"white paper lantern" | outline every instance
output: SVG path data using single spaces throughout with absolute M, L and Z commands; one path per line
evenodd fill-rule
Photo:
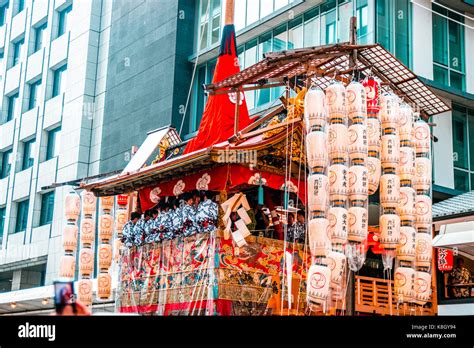
M 111 278 L 110 274 L 106 273 L 100 273 L 97 278 L 98 283 L 98 287 L 97 294 L 99 298 L 100 299 L 104 300 L 105 299 L 109 299 L 111 295 Z
M 322 128 L 326 123 L 326 115 L 325 94 L 320 88 L 316 87 L 311 87 L 308 91 L 305 96 L 304 105 L 304 111 L 305 121 L 307 132 L 309 132 L 312 130 L 318 130 Z
M 76 251 L 77 247 L 78 239 L 77 241 L 78 233 L 78 228 L 76 224 L 68 224 L 64 226 L 63 233 L 63 248 L 66 253 L 72 253 Z
M 312 256 L 326 256 L 330 249 L 330 240 L 328 235 L 329 231 L 329 221 L 325 218 L 316 218 L 310 220 L 308 225 L 309 241 L 309 245 Z
M 101 202 L 101 207 L 104 212 L 111 212 L 114 206 L 114 196 L 105 196 L 100 198 Z
M 431 141 L 431 132 L 429 127 L 427 123 L 421 120 L 417 120 L 414 125 L 414 140 L 417 154 L 426 153 L 430 153 Z
M 430 300 L 431 292 L 431 274 L 427 272 L 417 271 L 415 274 L 414 289 L 414 293 L 415 303 L 419 305 L 424 305 Z
M 382 125 L 382 128 L 385 129 L 389 128 L 398 129 L 399 123 L 399 100 L 397 96 L 391 93 L 389 94 L 384 94 L 380 96 L 380 112 L 379 112 Z
M 90 279 L 82 279 L 78 281 L 78 298 L 81 303 L 86 306 L 90 306 L 92 303 L 93 287 L 92 280 Z
M 412 183 L 415 170 L 415 150 L 411 147 L 400 147 L 399 175 L 401 182 Z
M 86 217 L 82 219 L 81 224 L 81 232 L 80 237 L 81 245 L 86 246 L 90 246 L 94 244 L 95 236 L 95 220 L 90 217 Z
M 348 240 L 356 242 L 363 242 L 367 238 L 368 228 L 368 212 L 366 208 L 362 207 L 351 207 L 348 211 L 349 221 Z
M 96 210 L 97 199 L 92 192 L 87 191 L 83 191 L 81 194 L 82 198 L 82 206 L 83 212 L 85 216 L 92 216 L 95 214 Z
M 381 247 L 388 250 L 392 249 L 396 249 L 399 243 L 400 237 L 400 219 L 398 215 L 394 214 L 382 214 L 379 219 L 380 231 L 380 239 L 379 237 Z
M 430 159 L 425 157 L 417 157 L 415 160 L 415 174 L 413 180 L 413 187 L 417 190 L 424 191 L 428 191 L 430 190 L 432 175 L 432 165 Z
M 328 126 L 328 150 L 330 159 L 334 160 L 337 159 L 347 159 L 348 149 L 348 128 L 343 124 L 332 124 Z
M 109 214 L 102 214 L 99 219 L 99 240 L 106 243 L 111 240 L 111 239 L 113 235 L 113 231 L 114 223 L 113 216 Z
M 415 202 L 416 218 L 416 222 L 422 224 L 431 224 L 432 220 L 432 201 L 430 197 L 426 195 L 416 195 Z
M 85 277 L 89 277 L 93 274 L 94 268 L 94 254 L 91 248 L 81 248 L 80 252 L 79 253 L 79 268 L 81 276 Z
M 399 267 L 395 270 L 394 279 L 394 291 L 397 298 L 397 302 L 401 303 L 403 302 L 407 303 L 412 301 L 414 296 L 414 288 L 413 290 L 415 276 L 415 272 L 412 268 L 406 267 Z
M 368 193 L 371 195 L 375 193 L 378 189 L 380 180 L 381 172 L 381 164 L 380 159 L 373 157 L 368 157 L 367 161 L 368 177 Z
M 432 241 L 431 234 L 427 233 L 416 233 L 416 258 L 415 265 L 418 267 L 430 267 L 432 258 Z
M 330 207 L 327 215 L 329 222 L 329 234 L 332 244 L 344 244 L 348 239 L 348 213 L 347 209 L 340 207 Z
M 365 161 L 366 157 L 367 159 L 368 151 L 367 126 L 360 124 L 352 124 L 348 129 L 348 134 L 349 142 L 348 146 L 349 156 L 351 160 L 361 159 Z
M 328 165 L 328 157 L 327 136 L 325 132 L 319 131 L 315 131 L 309 133 L 306 138 L 307 160 L 309 166 L 314 172 L 316 168 L 322 168 Z
M 67 254 L 66 255 L 62 255 L 60 260 L 59 277 L 64 278 L 68 278 L 73 279 L 75 276 L 75 269 L 76 263 L 75 258 L 73 255 Z
M 65 215 L 67 219 L 68 220 L 73 221 L 77 221 L 78 218 L 80 214 L 80 198 L 79 196 L 76 192 L 72 191 L 65 195 Z
M 312 174 L 308 176 L 308 206 L 311 211 L 325 211 L 328 205 L 329 199 L 328 193 L 329 185 L 327 176 L 323 174 Z
M 330 201 L 345 201 L 348 196 L 348 167 L 342 164 L 334 164 L 329 167 L 329 185 Z
M 128 211 L 125 209 L 118 209 L 116 212 L 115 227 L 119 236 L 123 235 L 122 234 L 123 228 L 127 221 L 128 217 Z
M 323 305 L 326 301 L 329 293 L 329 289 L 331 277 L 331 272 L 329 268 L 325 266 L 319 265 L 311 265 L 308 271 L 307 280 L 307 299 L 308 303 L 312 304 Z
M 399 128 L 400 140 L 403 141 L 411 141 L 412 139 L 413 127 L 413 112 L 412 108 L 408 105 L 404 103 L 403 102 L 400 106 L 399 110 L 400 114 L 399 123 Z
M 339 82 L 335 82 L 328 86 L 325 91 L 326 93 L 326 102 L 328 113 L 329 118 L 331 121 L 338 120 L 342 120 L 345 116 L 346 112 L 345 103 L 345 88 L 343 84 Z
M 354 123 L 362 123 L 366 117 L 367 113 L 367 109 L 366 92 L 364 87 L 360 82 L 352 81 L 346 88 L 346 107 L 348 116 L 352 121 Z
M 343 253 L 335 251 L 331 251 L 327 257 L 328 268 L 330 269 L 331 273 L 331 283 L 330 287 L 333 289 L 337 289 L 342 283 L 346 267 L 346 263 L 347 257 Z
M 383 135 L 381 138 L 381 158 L 382 168 L 396 168 L 399 166 L 400 156 L 399 137 L 396 135 Z
M 399 205 L 400 197 L 400 180 L 398 176 L 394 174 L 385 174 L 381 176 L 380 183 L 380 203 L 384 208 L 388 208 L 397 209 Z
M 112 246 L 109 244 L 100 244 L 98 248 L 99 269 L 102 270 L 110 268 L 112 260 Z
M 366 202 L 368 195 L 368 171 L 367 167 L 358 165 L 349 167 L 348 171 L 349 197 L 351 201 L 361 201 Z
M 400 202 L 398 208 L 398 213 L 402 221 L 404 220 L 414 222 L 415 220 L 415 214 L 416 212 L 415 207 L 415 203 L 416 193 L 414 189 L 410 187 L 400 187 Z
M 400 226 L 400 237 L 398 246 L 397 251 L 397 258 L 402 261 L 406 261 L 411 262 L 415 260 L 416 254 L 416 232 L 414 228 L 410 226 Z
M 381 130 L 380 121 L 376 118 L 371 118 L 367 119 L 367 128 L 368 146 L 368 150 L 370 151 L 374 151 L 377 153 L 381 152 L 380 151 L 381 141 Z

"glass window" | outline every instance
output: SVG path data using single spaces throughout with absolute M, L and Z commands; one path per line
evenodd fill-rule
M 305 23 L 304 24 L 304 47 L 320 46 L 320 24 L 319 11 L 319 7 L 316 8 L 305 13 L 304 18 Z
M 53 158 L 58 156 L 59 154 L 60 143 L 61 127 L 56 127 L 58 128 L 53 129 L 48 132 L 47 149 L 46 160 L 49 160 Z
M 23 38 L 18 41 L 14 43 L 13 44 L 13 65 L 11 66 L 15 66 L 20 62 L 21 56 L 22 47 L 24 43 L 24 38 Z
M 247 0 L 246 17 L 246 25 L 248 26 L 258 21 L 260 17 L 259 16 L 259 5 L 258 1 L 252 0 Z
M 303 19 L 304 18 L 300 17 L 289 22 L 288 37 L 288 49 L 292 49 L 301 48 L 303 47 Z
M 325 44 L 331 44 L 336 43 L 337 34 L 336 33 L 336 11 L 334 10 L 330 12 L 329 12 L 322 16 L 325 24 Z
M 269 15 L 273 12 L 273 0 L 260 0 L 260 18 L 263 18 Z
M 453 158 L 455 182 L 455 188 L 462 191 L 467 191 L 474 188 L 474 183 L 471 179 L 474 173 L 474 110 L 468 110 L 466 107 L 452 103 L 452 127 L 453 149 Z
M 68 24 L 67 23 L 68 19 L 68 15 L 69 13 L 72 9 L 72 5 L 64 9 L 58 13 L 58 26 L 57 37 L 59 37 L 63 35 L 66 32 Z
M 16 105 L 18 98 L 18 93 L 17 93 L 13 95 L 9 97 L 8 98 L 8 103 L 7 118 L 6 120 L 7 122 L 13 120 L 15 112 Z
M 469 131 L 468 131 L 470 136 L 469 139 L 469 143 L 470 163 L 470 167 L 473 172 L 474 170 L 474 109 L 469 109 L 468 112 L 468 119 Z M 472 185 L 474 188 L 474 183 Z
M 2 153 L 1 174 L 1 179 L 3 179 L 9 176 L 13 162 L 13 150 L 9 150 Z
M 38 81 L 29 85 L 29 95 L 28 110 L 30 110 L 37 106 L 37 101 L 38 91 L 41 85 L 41 80 Z
M 17 13 L 19 13 L 23 11 L 24 10 L 25 4 L 24 0 L 17 0 L 18 5 L 17 8 Z
M 246 24 L 246 0 L 242 0 L 238 1 L 235 1 L 234 14 L 235 30 L 238 31 L 244 28 Z
M 63 81 L 64 77 L 64 74 L 67 69 L 67 65 L 65 65 L 53 71 L 53 86 L 52 97 L 55 97 L 64 92 L 64 85 Z
M 454 169 L 454 187 L 455 189 L 460 191 L 465 192 L 469 191 L 469 172 L 456 169 Z
M 5 24 L 6 20 L 7 11 L 9 4 L 8 0 L 5 4 L 0 6 L 0 26 L 3 26 Z
M 205 65 L 198 68 L 197 76 L 196 93 L 196 98 L 197 100 L 195 108 L 195 116 L 194 121 L 192 125 L 192 130 L 194 131 L 198 130 L 201 121 L 205 103 L 205 96 L 204 91 L 202 86 L 206 83 L 206 67 Z
M 47 23 L 44 23 L 44 24 L 34 29 L 35 36 L 34 47 L 33 53 L 36 52 L 42 48 L 43 42 L 43 38 L 44 32 L 47 27 Z
M 40 222 L 40 226 L 44 225 L 49 224 L 51 223 L 53 219 L 54 205 L 54 191 L 43 194 L 41 197 L 41 205 Z
M 274 3 L 275 11 L 287 5 L 288 5 L 288 0 L 275 0 L 275 5 Z
M 22 164 L 22 170 L 32 167 L 32 166 L 34 162 L 35 150 L 35 146 L 36 142 L 35 139 L 32 140 L 24 143 L 23 159 Z
M 357 0 L 356 16 L 357 18 L 357 28 L 358 42 L 361 44 L 366 44 L 367 42 L 368 28 L 368 3 L 367 5 L 368 0 Z
M 4 232 L 5 227 L 6 213 L 6 208 L 4 207 L 2 208 L 0 208 L 0 246 L 2 245 Z
M 29 200 L 25 200 L 17 203 L 17 217 L 16 221 L 15 232 L 21 232 L 26 230 L 27 223 L 28 217 L 29 204 Z
M 251 41 L 245 45 L 245 68 L 246 68 L 256 63 L 258 58 L 257 55 L 257 41 L 256 39 Z M 250 109 L 254 108 L 255 104 L 255 99 L 256 91 L 246 91 L 245 93 L 245 97 L 248 109 Z

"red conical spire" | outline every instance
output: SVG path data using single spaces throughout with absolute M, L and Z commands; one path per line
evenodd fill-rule
M 225 94 L 209 95 L 204 111 L 197 136 L 188 143 L 185 149 L 184 153 L 189 153 L 225 141 L 234 134 L 235 113 L 236 99 L 235 93 Z M 213 79 L 213 83 L 218 82 L 240 71 L 237 56 L 235 29 L 233 22 L 234 12 L 234 0 L 226 0 L 226 14 L 219 54 L 214 73 Z M 240 96 L 239 117 L 238 125 L 240 130 L 251 124 L 243 91 Z

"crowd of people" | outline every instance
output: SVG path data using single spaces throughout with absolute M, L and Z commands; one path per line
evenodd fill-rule
M 143 216 L 137 212 L 132 212 L 130 221 L 124 225 L 122 241 L 126 247 L 139 246 L 149 243 L 157 243 L 165 240 L 169 240 L 179 236 L 186 237 L 201 233 L 211 232 L 217 228 L 218 212 L 218 205 L 211 199 L 209 191 L 200 191 L 184 193 L 180 198 L 167 202 L 163 201 L 158 204 L 156 208 L 151 209 L 144 212 Z

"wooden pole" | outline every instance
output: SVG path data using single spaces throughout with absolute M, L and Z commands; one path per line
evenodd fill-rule
M 224 23 L 225 25 L 234 24 L 234 0 L 226 0 L 225 7 L 225 19 Z

